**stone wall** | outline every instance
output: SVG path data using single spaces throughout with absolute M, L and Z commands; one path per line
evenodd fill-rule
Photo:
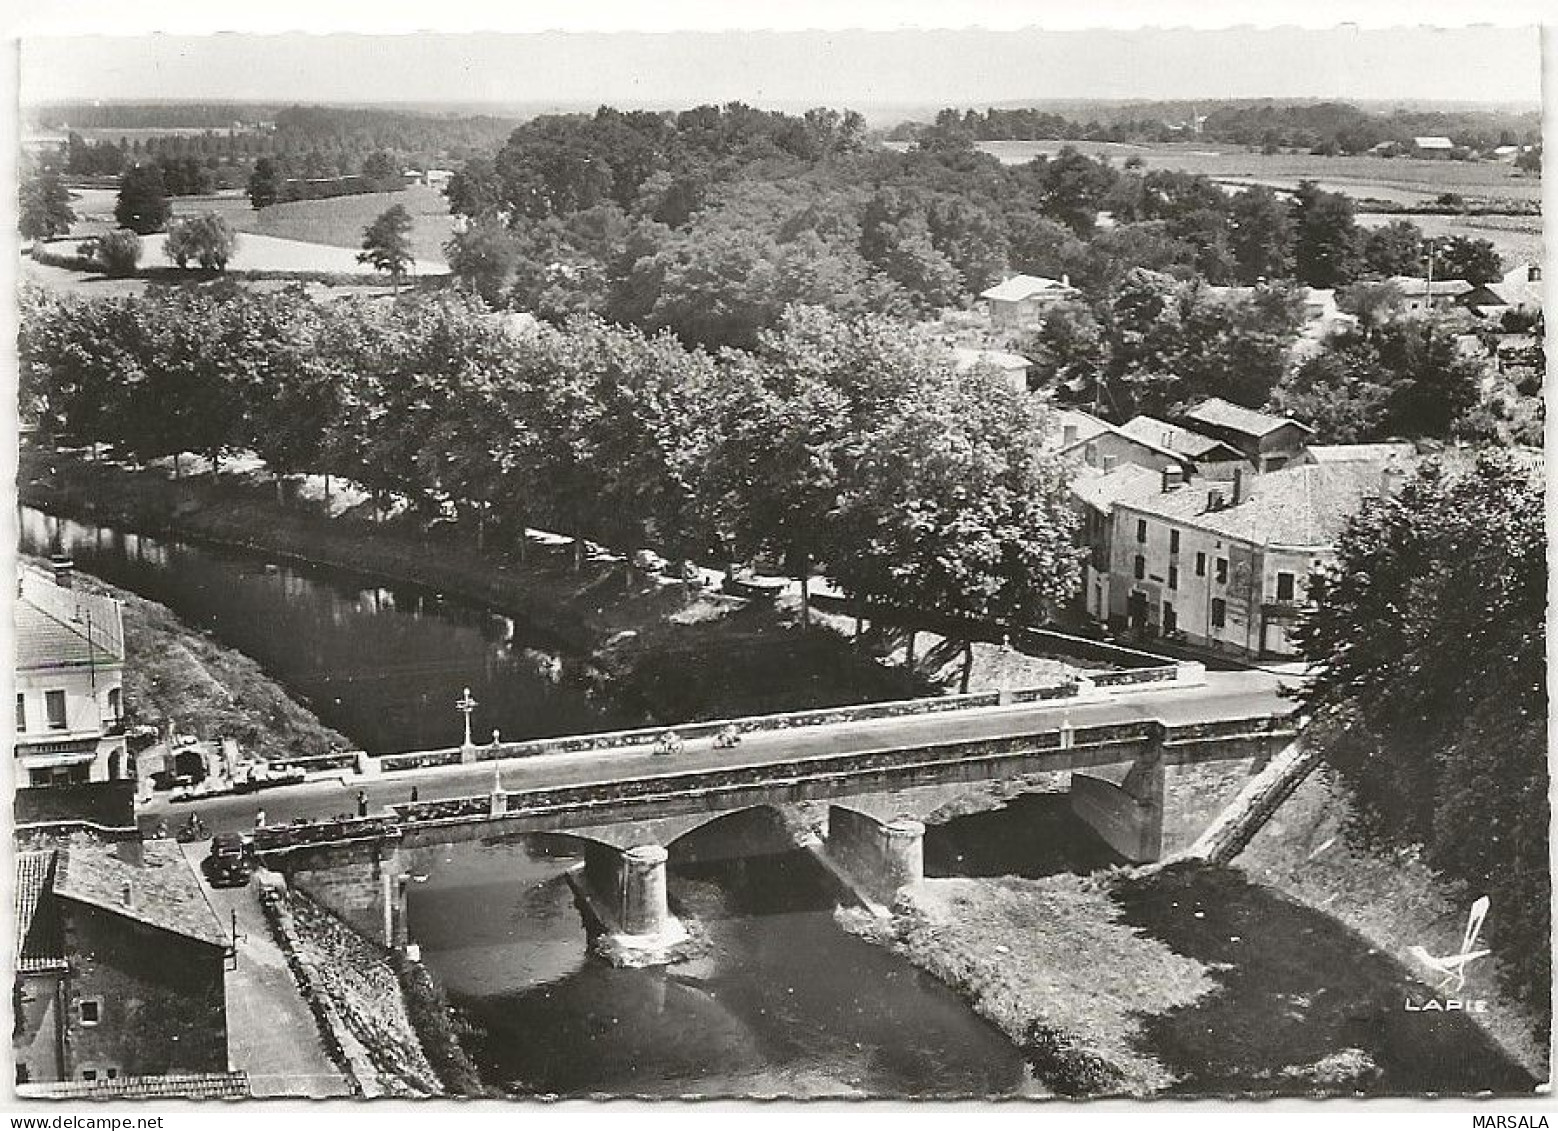
M 120 1076 L 163 1075 L 178 1073 L 225 1072 L 229 1069 L 226 1022 L 224 947 L 194 941 L 72 900 L 59 900 L 64 950 L 71 962 L 64 1010 L 68 1071 L 72 1079 L 80 1079 L 83 1069 L 95 1069 L 102 1079 L 111 1067 Z M 81 1005 L 84 1000 L 97 1000 L 99 1020 L 94 1024 L 83 1023 Z

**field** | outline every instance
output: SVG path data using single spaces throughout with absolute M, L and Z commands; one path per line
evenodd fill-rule
M 435 189 L 413 185 L 402 192 L 357 195 L 273 205 L 256 213 L 243 193 L 174 198 L 172 202 L 175 217 L 219 212 L 239 231 L 282 240 L 302 242 L 355 251 L 360 249 L 363 229 L 381 213 L 399 202 L 413 216 L 412 250 L 419 263 L 419 274 L 444 273 L 448 265 L 441 246 L 449 237 L 451 220 L 444 197 Z M 111 189 L 73 188 L 71 205 L 78 218 L 72 236 L 98 235 L 114 228 L 113 213 L 117 193 Z M 354 264 L 351 268 L 315 267 L 308 270 L 358 270 Z M 153 258 L 149 245 L 142 265 L 152 264 Z M 241 266 L 263 269 L 247 263 Z M 155 261 L 161 263 L 160 249 Z
M 1542 216 L 1482 215 L 1450 215 L 1416 214 L 1405 216 L 1397 214 L 1359 212 L 1356 217 L 1360 226 L 1370 228 L 1381 226 L 1394 220 L 1407 220 L 1415 224 L 1427 236 L 1437 238 L 1456 236 L 1485 239 L 1491 242 L 1503 260 L 1506 269 L 1520 263 L 1542 264 L 1543 258 Z
M 349 248 L 282 238 L 246 231 L 240 236 L 237 250 L 228 265 L 230 270 L 374 276 L 372 267 L 357 261 L 355 251 Z M 143 237 L 140 267 L 145 268 L 167 267 L 171 264 L 163 252 L 167 234 L 158 233 Z M 414 266 L 414 274 L 425 276 L 447 274 L 447 265 L 419 260 Z M 73 250 L 71 241 L 62 241 L 51 247 L 67 255 Z

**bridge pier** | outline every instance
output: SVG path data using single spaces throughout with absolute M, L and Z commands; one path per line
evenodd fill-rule
M 1068 794 L 1072 811 L 1097 832 L 1107 844 L 1131 863 L 1149 863 L 1160 859 L 1164 850 L 1164 813 L 1166 786 L 1166 769 L 1163 756 L 1164 734 L 1162 725 L 1154 724 L 1153 732 L 1119 785 L 1101 776 L 1073 771 Z
M 922 880 L 924 875 L 923 854 L 924 823 L 902 817 L 884 821 L 852 809 L 833 805 L 829 807 L 828 830 L 823 849 L 828 861 L 854 889 L 870 903 L 881 906 L 890 905 L 897 889 Z
M 638 967 L 672 962 L 678 957 L 678 950 L 690 937 L 682 922 L 670 913 L 667 897 L 667 849 L 655 843 L 622 849 L 592 841 L 586 848 L 584 864 L 568 872 L 568 879 L 601 937 L 596 944 L 597 952 L 613 965 Z

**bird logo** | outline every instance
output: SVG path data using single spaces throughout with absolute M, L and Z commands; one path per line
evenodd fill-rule
M 1471 909 L 1459 954 L 1435 956 L 1419 945 L 1410 946 L 1409 953 L 1423 966 L 1444 976 L 1437 988 L 1442 992 L 1459 993 L 1464 987 L 1466 980 L 1466 967 L 1474 961 L 1486 957 L 1492 952 L 1487 948 L 1475 949 L 1490 905 L 1490 899 L 1485 895 L 1475 901 Z

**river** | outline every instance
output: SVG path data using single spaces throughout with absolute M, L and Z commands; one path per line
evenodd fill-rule
M 621 970 L 589 958 L 587 937 L 562 872 L 577 860 L 578 841 L 541 835 L 428 850 L 409 898 L 409 930 L 434 976 L 473 1024 L 465 1044 L 487 1082 L 502 1088 L 560 1094 L 729 1095 L 1001 1095 L 1039 1092 L 1016 1048 L 943 985 L 888 952 L 846 933 L 834 920 L 841 897 L 829 873 L 791 844 L 773 812 L 755 809 L 719 820 L 671 844 L 669 899 L 708 941 L 704 956 L 665 969 Z M 338 571 L 267 560 L 257 555 L 85 525 L 24 508 L 20 515 L 22 550 L 44 556 L 57 537 L 82 570 L 166 605 L 222 643 L 252 656 L 329 724 L 373 752 L 452 744 L 460 737 L 454 700 L 465 685 L 482 704 L 482 718 L 515 738 L 606 728 L 623 720 L 567 677 L 571 665 L 552 642 L 504 616 L 414 587 L 380 584 Z M 1019 857 L 1033 859 L 1034 812 L 1018 809 L 1007 823 L 971 816 L 934 830 L 926 846 L 934 874 L 1011 869 Z M 1061 820 L 1062 840 L 1082 842 Z
M 634 720 L 591 693 L 576 676 L 579 665 L 551 639 L 515 619 L 416 586 L 380 583 L 341 571 L 267 559 L 253 554 L 87 525 L 24 507 L 19 514 L 21 551 L 47 557 L 55 536 L 83 571 L 170 607 L 185 621 L 251 657 L 323 721 L 374 754 L 458 745 L 462 737 L 462 718 L 453 705 L 467 686 L 479 705 L 480 742 L 490 738 L 491 727 L 512 739 L 615 729 Z

